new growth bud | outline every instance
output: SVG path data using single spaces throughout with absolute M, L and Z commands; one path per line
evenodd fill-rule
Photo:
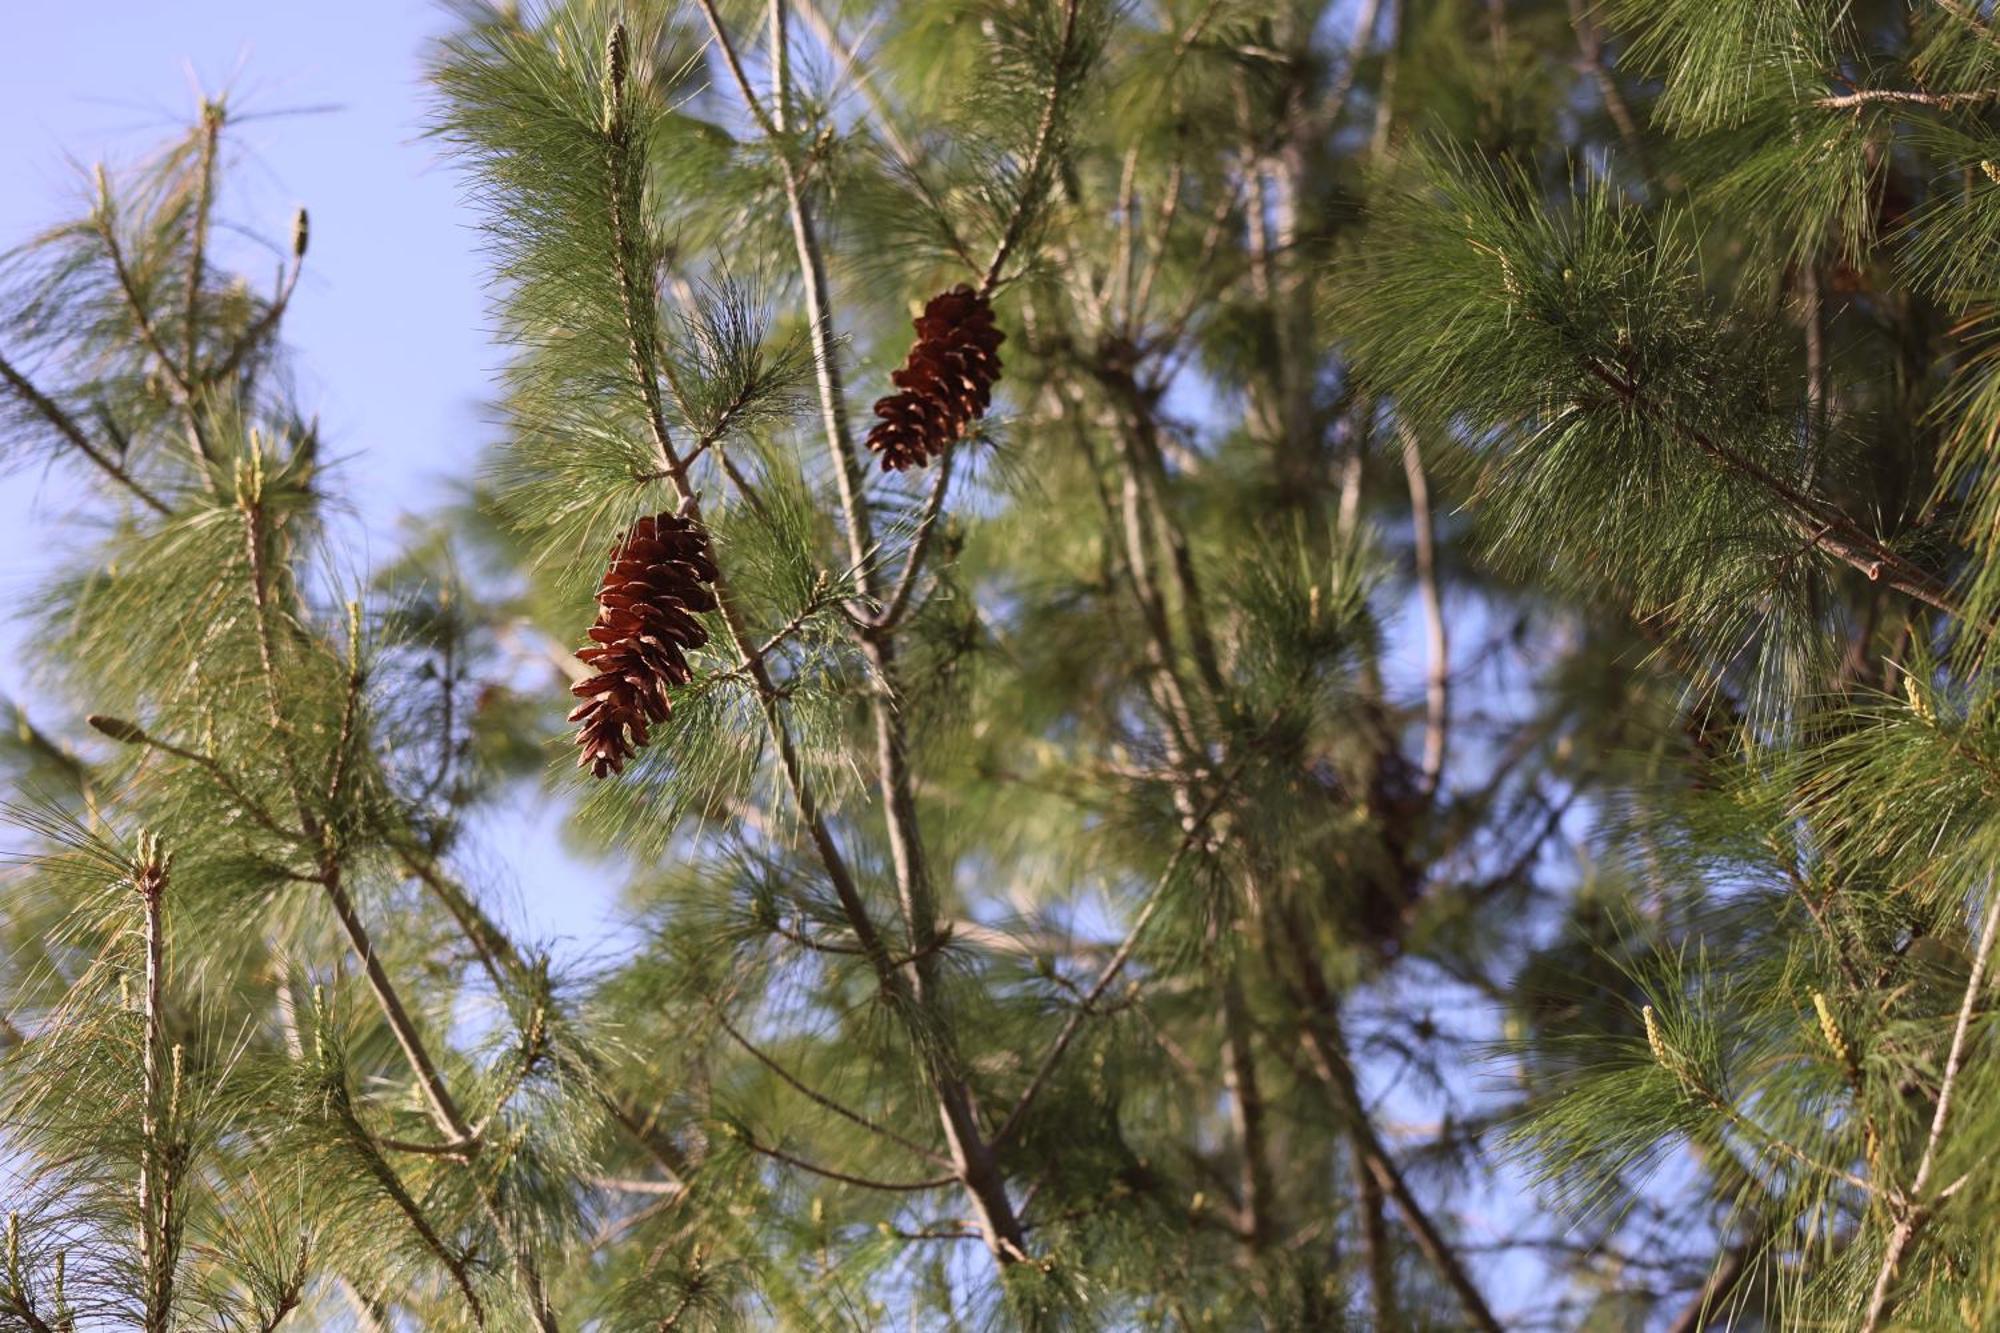
M 106 715 L 92 714 L 86 717 L 87 725 L 110 738 L 125 744 L 142 744 L 147 742 L 148 736 L 139 726 L 126 720 Z
M 1642 1007 L 1642 1017 L 1648 1045 L 1655 1060 L 1661 1067 L 1673 1070 L 1675 1065 L 1671 1052 L 1660 1031 L 1653 1007 L 1649 1004 Z
M 1855 1063 L 1852 1051 L 1843 1034 L 1824 994 L 1818 991 L 1813 991 L 1811 997 L 1822 1035 L 1828 1047 L 1844 1066 L 1852 1069 Z
M 172 859 L 171 854 L 163 850 L 161 840 L 156 833 L 142 831 L 139 835 L 133 874 L 134 887 L 140 895 L 150 903 L 157 902 L 166 887 Z
M 310 238 L 309 216 L 307 211 L 302 205 L 296 212 L 293 221 L 291 237 L 291 248 L 294 259 L 302 261 L 306 254 Z
M 627 36 L 623 23 L 614 24 L 607 37 L 605 53 L 603 82 L 604 92 L 604 128 L 607 133 L 616 135 L 621 125 L 624 93 L 628 70 Z
M 1935 723 L 1936 715 L 1928 700 L 1924 696 L 1915 676 L 1905 671 L 1903 678 L 1905 696 L 1913 713 L 1924 723 Z

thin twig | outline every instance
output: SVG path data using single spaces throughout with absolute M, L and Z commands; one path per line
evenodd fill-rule
M 1050 85 L 1043 104 L 1025 166 L 1020 176 L 1021 194 L 981 281 L 981 294 L 990 294 L 999 282 L 1006 263 L 1024 235 L 1039 195 L 1045 187 L 1042 178 L 1048 166 L 1049 150 L 1057 123 L 1062 95 L 1071 72 L 1061 67 L 1073 54 L 1080 0 L 1066 0 L 1058 67 L 1051 72 Z
M 773 123 L 754 90 L 712 0 L 696 0 L 709 26 L 714 44 L 721 55 L 745 105 L 760 129 L 771 139 L 780 138 L 780 131 Z
M 205 274 L 206 251 L 214 199 L 214 177 L 219 135 L 224 116 L 222 104 L 204 98 L 200 106 L 202 134 L 185 298 L 181 383 L 191 386 L 197 380 L 198 362 L 200 297 Z
M 814 1175 L 841 1183 L 883 1192 L 910 1193 L 934 1190 L 961 1184 L 959 1175 L 953 1174 L 913 1182 L 891 1182 L 856 1175 L 825 1167 L 770 1145 L 760 1143 L 746 1133 L 738 1132 L 733 1136 L 752 1152 Z
M 234 373 L 251 351 L 269 337 L 285 315 L 302 273 L 303 257 L 299 255 L 288 267 L 272 299 L 258 318 L 249 325 L 227 354 L 205 372 L 204 381 L 210 384 L 221 383 Z
M 1965 106 L 1984 105 L 2000 97 L 2000 89 L 1986 89 L 1946 93 L 1931 93 L 1918 90 L 1888 89 L 1861 89 L 1842 94 L 1815 98 L 1812 105 L 1824 109 L 1855 109 L 1868 105 L 1913 105 L 1947 110 Z
M 1304 1033 L 1308 1054 L 1337 1114 L 1345 1119 L 1352 1134 L 1356 1135 L 1364 1166 L 1397 1209 L 1419 1250 L 1457 1295 L 1469 1323 L 1484 1333 L 1502 1333 L 1502 1329 L 1474 1280 L 1409 1187 L 1384 1146 L 1362 1099 L 1340 1025 L 1337 1005 L 1316 962 L 1309 956 L 1303 935 L 1294 933 L 1289 942 L 1299 970 L 1308 1020 Z
M 1915 564 L 1869 536 L 1856 520 L 1831 504 L 1804 493 L 1753 460 L 1724 445 L 1700 429 L 1669 420 L 1667 424 L 1709 457 L 1759 485 L 1782 503 L 1793 526 L 1813 545 L 1874 580 L 1883 582 L 1937 610 L 1956 616 L 1963 613 L 1955 595 Z M 1658 417 L 1657 409 L 1641 396 L 1639 387 L 1593 358 L 1584 363 L 1588 372 L 1611 388 L 1628 408 L 1646 417 Z
M 146 506 L 161 516 L 171 516 L 173 510 L 139 482 L 118 462 L 97 447 L 68 412 L 42 392 L 4 357 L 0 355 L 0 378 L 12 392 L 98 468 L 114 479 Z
M 917 819 L 891 637 L 870 631 L 859 634 L 859 645 L 880 685 L 871 701 L 883 788 L 885 822 L 913 965 L 907 978 L 888 959 L 858 894 L 834 881 L 842 906 L 889 993 L 913 1002 L 907 1020 L 927 1057 L 927 1071 L 961 1182 L 980 1215 L 992 1256 L 1003 1266 L 1024 1256 L 1023 1237 L 995 1159 L 981 1136 L 941 1007 L 933 952 L 936 912 Z M 827 274 L 791 133 L 785 0 L 771 0 L 768 12 L 773 83 L 769 112 L 759 103 L 711 0 L 698 0 L 716 43 L 751 113 L 775 145 L 804 288 L 822 419 L 851 561 L 864 599 L 873 600 L 877 583 L 868 559 L 874 546 L 860 470 L 849 428 L 837 354 Z M 839 859 L 823 829 L 813 830 L 824 857 Z
M 85 720 L 94 728 L 122 742 L 143 745 L 195 764 L 205 770 L 258 826 L 288 842 L 299 843 L 307 841 L 308 835 L 301 830 L 285 826 L 259 804 L 215 758 L 166 740 L 124 721 L 92 714 Z
M 1964 1063 L 1968 1036 L 2000 931 L 2000 891 L 1991 891 L 1974 960 L 1958 1013 L 1925 1147 L 1902 1203 L 1903 1215 L 1889 1240 L 1860 1333 L 1873 1333 L 1890 1309 L 1894 1278 L 1904 1254 L 1919 1228 L 1942 1199 L 1964 1182 L 1963 1176 L 1936 1200 L 1925 1200 L 1924 1193 L 1934 1169 L 1952 1106 L 1954 1091 Z
M 403 1214 L 420 1241 L 446 1268 L 466 1305 L 476 1327 L 486 1327 L 485 1309 L 472 1283 L 465 1259 L 448 1246 L 389 1163 L 375 1150 L 374 1143 L 355 1112 L 345 1088 L 341 1086 L 328 1101 L 331 1110 L 349 1137 L 351 1145 L 378 1185 Z
M 454 1100 L 417 1027 L 406 1010 L 338 874 L 332 874 L 324 883 L 326 895 L 353 952 L 362 963 L 364 974 L 393 1035 L 415 1073 L 429 1111 L 438 1128 L 454 1143 L 468 1144 L 477 1138 Z
M 909 546 L 903 569 L 883 610 L 872 622 L 872 628 L 878 632 L 891 632 L 901 623 L 911 604 L 911 598 L 927 552 L 942 512 L 959 443 L 953 440 L 941 458 L 922 514 Z
M 1426 734 L 1422 765 L 1422 792 L 1425 800 L 1435 799 L 1443 772 L 1448 742 L 1450 671 L 1448 630 L 1438 581 L 1435 530 L 1427 479 L 1416 434 L 1408 424 L 1399 420 L 1398 427 L 1411 507 L 1415 572 L 1426 621 L 1429 664 L 1426 679 Z
M 189 444 L 206 489 L 212 492 L 218 488 L 212 469 L 212 453 L 203 428 L 195 388 L 161 338 L 118 241 L 109 193 L 105 189 L 100 195 L 96 220 L 100 238 L 110 259 L 117 282 L 140 339 L 159 364 L 170 392 L 181 412 Z
M 1169 860 L 1144 897 L 1141 906 L 1126 935 L 1068 1017 L 992 1140 L 996 1146 L 1007 1143 L 1018 1129 L 1082 1026 L 1083 1022 L 1132 957 L 1146 929 L 1166 899 L 1167 892 L 1184 861 L 1203 839 L 1208 824 L 1231 791 L 1229 781 L 1217 781 L 1204 806 L 1195 812 Z
M 721 1027 L 738 1045 L 788 1085 L 815 1104 L 838 1115 L 852 1123 L 938 1164 L 950 1166 L 947 1156 L 907 1138 L 810 1087 L 767 1053 L 749 1041 L 730 1021 L 726 1015 L 718 1011 L 716 1017 Z

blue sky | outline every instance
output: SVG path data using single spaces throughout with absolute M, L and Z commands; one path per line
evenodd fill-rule
M 486 336 L 483 257 L 454 173 L 422 133 L 427 101 L 420 64 L 427 41 L 451 22 L 443 6 L 426 0 L 366 0 L 309 5 L 287 0 L 205 0 L 179 4 L 109 0 L 88 8 L 21 2 L 4 5 L 7 32 L 0 53 L 0 248 L 77 212 L 91 162 L 130 163 L 190 123 L 199 90 L 227 93 L 238 159 L 221 202 L 222 221 L 283 242 L 297 205 L 311 210 L 311 252 L 286 324 L 305 405 L 320 412 L 328 446 L 346 474 L 337 486 L 352 505 L 358 564 L 382 564 L 392 557 L 400 518 L 436 505 L 474 472 L 488 430 L 480 409 L 503 353 Z M 532 935 L 565 937 L 572 957 L 601 935 L 609 920 L 603 876 L 578 876 L 555 848 L 556 809 L 526 798 L 489 828 L 474 859 Z M 17 608 L 56 562 L 80 493 L 78 473 L 36 465 L 0 472 L 0 605 Z M 15 648 L 32 629 L 13 615 L 0 619 L 0 694 L 23 700 L 49 730 L 75 732 L 75 721 L 38 696 Z

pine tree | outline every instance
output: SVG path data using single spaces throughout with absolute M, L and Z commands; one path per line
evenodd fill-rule
M 0 1329 L 100 1328 L 1978 1328 L 2000 1317 L 2000 1275 L 1978 1222 L 2000 1191 L 1987 1166 L 2000 718 L 1985 659 L 2000 604 L 1991 249 L 2000 243 L 2000 27 L 1956 0 L 1199 0 L 570 2 L 465 10 L 428 59 L 436 140 L 462 173 L 491 265 L 501 436 L 460 508 L 432 519 L 384 568 L 362 568 L 338 515 L 349 474 L 294 397 L 283 323 L 310 249 L 301 211 L 271 283 L 218 208 L 242 108 L 212 96 L 186 135 L 133 169 L 98 168 L 77 218 L 9 253 L 0 272 L 0 444 L 76 483 L 63 567 L 28 610 L 38 685 L 3 744 L 20 858 L 0 896 Z M 481 821 L 523 795 L 560 811 L 574 858 L 621 895 L 631 928 L 586 965 L 516 929 Z

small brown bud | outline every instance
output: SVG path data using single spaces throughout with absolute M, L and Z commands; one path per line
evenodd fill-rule
M 306 255 L 310 237 L 309 216 L 307 210 L 302 206 L 296 211 L 292 226 L 291 243 L 292 254 L 295 260 L 302 260 Z
M 149 738 L 144 730 L 135 724 L 120 718 L 92 713 L 86 717 L 87 725 L 110 738 L 125 744 L 145 744 Z

